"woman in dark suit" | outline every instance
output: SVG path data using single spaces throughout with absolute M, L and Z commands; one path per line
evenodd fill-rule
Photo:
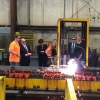
M 39 67 L 47 67 L 47 63 L 48 59 L 47 54 L 45 52 L 46 48 L 47 50 L 47 45 L 43 44 L 43 39 L 39 39 L 38 41 L 39 45 L 37 46 L 38 60 Z

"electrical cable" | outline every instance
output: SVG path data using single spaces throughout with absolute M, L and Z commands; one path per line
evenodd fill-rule
M 86 2 L 88 3 L 81 8 L 75 13 L 73 14 L 71 18 L 75 17 L 73 16 L 75 15 L 81 11 L 85 6 L 89 4 L 92 0 L 88 1 L 90 2 Z
M 100 16 L 100 12 L 98 11 L 92 6 L 88 3 L 88 5 L 90 5 Z M 85 0 L 84 1 L 87 3 L 87 1 Z
M 48 37 L 52 35 L 51 33 L 44 39 L 42 40 L 44 40 L 48 38 Z
M 85 54 L 83 47 L 77 46 L 77 45 L 75 46 L 81 49 L 82 49 L 82 53 L 79 55 L 78 60 L 80 60 L 83 54 L 84 52 Z
M 86 2 L 86 5 L 85 5 L 74 14 L 73 14 L 71 18 L 72 18 L 79 12 L 87 5 L 93 0 L 88 1 L 90 2 Z M 48 38 L 48 37 L 52 35 L 51 32 L 44 40 Z
M 75 15 L 80 11 L 87 5 L 91 5 L 89 3 L 93 0 L 91 0 L 88 2 L 87 2 L 84 0 L 86 3 L 86 5 L 85 5 L 74 14 L 72 16 L 71 18 L 73 18 L 74 15 Z M 76 34 L 77 32 L 77 27 L 76 29 Z M 76 26 L 74 22 L 75 28 Z

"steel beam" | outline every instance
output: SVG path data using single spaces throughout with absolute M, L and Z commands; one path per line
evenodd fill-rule
M 73 84 L 72 79 L 68 78 L 70 79 L 66 79 L 66 83 L 65 92 L 65 100 L 77 100 L 77 99 L 74 88 Z
M 27 25 L 19 25 L 15 26 L 17 27 L 16 31 L 30 30 L 57 30 L 57 26 L 37 26 L 29 25 L 31 26 Z M 100 27 L 89 27 L 89 31 L 94 32 L 99 32 L 100 31 Z M 81 31 L 81 27 L 73 27 L 73 30 L 70 26 L 65 28 L 67 29 L 67 28 L 72 30 L 70 31 L 77 31 L 75 30 L 80 31 Z M 0 27 L 11 27 L 11 25 L 0 25 Z
M 18 25 L 17 27 L 17 31 L 22 30 L 57 30 L 57 26 L 34 26 L 30 25 L 32 26 L 24 25 Z M 89 27 L 89 31 L 92 31 L 90 32 L 95 31 L 93 32 L 97 31 L 100 31 L 100 27 Z M 81 27 L 73 27 L 72 31 L 77 31 L 75 30 L 80 31 L 81 31 Z M 71 29 L 70 25 L 69 27 L 65 27 Z
M 36 90 L 38 91 L 32 91 L 34 90 L 28 91 L 26 89 L 27 94 L 33 95 L 37 95 L 35 94 L 40 95 L 50 95 L 51 96 L 56 95 L 57 96 L 64 95 L 64 92 L 55 91 L 55 90 L 51 92 L 49 91 L 44 90 L 46 91 L 40 91 Z M 19 90 L 6 90 L 6 94 L 18 94 L 20 92 L 20 88 Z M 25 91 L 24 88 L 22 93 L 25 94 L 24 91 Z
M 31 26 L 25 25 L 18 25 L 17 28 L 18 30 L 16 31 L 25 30 L 56 30 L 57 32 L 57 26 L 35 26 L 29 25 Z
M 13 36 L 14 36 L 16 30 L 17 16 L 17 0 L 10 0 L 10 16 L 11 20 L 10 18 L 11 22 L 11 27 L 10 32 L 11 30 L 10 35 L 10 40 L 12 41 L 13 40 Z

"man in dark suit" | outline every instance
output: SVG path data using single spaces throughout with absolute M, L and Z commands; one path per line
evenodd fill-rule
M 32 55 L 31 52 L 29 45 L 26 44 L 26 40 L 23 38 L 21 39 L 20 52 L 21 57 L 20 60 L 20 66 L 29 66 L 30 62 L 30 56 Z
M 39 67 L 47 67 L 48 56 L 47 55 L 45 52 L 46 48 L 47 50 L 47 45 L 43 44 L 43 39 L 39 39 L 38 41 L 39 45 L 37 46 L 38 60 Z
M 68 55 L 70 55 L 70 58 L 74 58 L 75 57 L 75 53 L 76 49 L 75 51 L 76 47 L 76 39 L 74 38 L 72 38 L 70 43 L 68 45 Z
M 81 35 L 78 35 L 77 38 L 77 45 L 83 48 L 85 48 L 85 41 L 86 40 L 82 39 Z
M 82 53 L 82 57 L 79 59 L 85 59 L 85 40 L 82 40 L 82 39 L 81 35 L 78 35 L 77 38 L 76 49 L 75 53 L 76 51 L 76 55 L 77 59 Z

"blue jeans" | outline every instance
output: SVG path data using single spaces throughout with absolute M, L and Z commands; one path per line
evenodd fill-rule
M 10 62 L 10 66 L 13 66 L 11 67 L 15 66 L 19 66 L 19 62 Z

